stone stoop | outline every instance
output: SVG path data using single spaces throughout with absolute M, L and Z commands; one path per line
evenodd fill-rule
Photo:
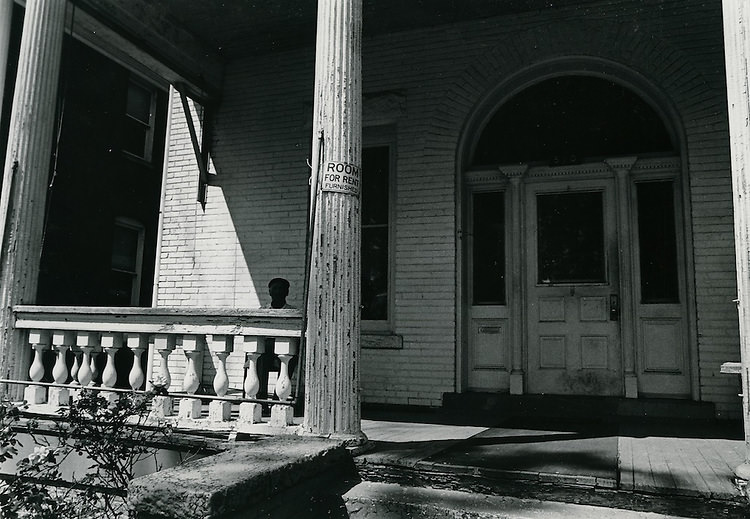
M 664 519 L 682 517 L 651 512 L 640 512 L 595 506 L 501 496 L 496 496 L 442 489 L 407 487 L 392 483 L 363 482 L 357 485 L 344 495 L 349 519 L 400 519 L 406 517 L 425 519 L 591 519 Z
M 225 451 L 172 468 L 133 479 L 128 488 L 129 505 L 135 519 L 222 519 L 301 518 L 334 517 L 345 508 L 341 496 L 358 481 L 351 455 L 342 442 L 325 439 L 287 436 L 266 438 L 250 442 L 241 442 Z

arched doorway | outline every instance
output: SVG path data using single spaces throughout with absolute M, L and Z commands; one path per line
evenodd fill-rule
M 654 108 L 630 88 L 606 78 L 589 75 L 560 75 L 532 83 L 488 113 L 472 144 L 463 178 L 466 338 L 465 372 L 467 389 L 522 393 L 621 396 L 691 396 L 687 286 L 681 168 L 677 140 Z

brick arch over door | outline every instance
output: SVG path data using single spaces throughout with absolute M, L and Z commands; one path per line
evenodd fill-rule
M 722 83 L 703 74 L 682 50 L 668 42 L 637 31 L 622 24 L 590 23 L 579 21 L 530 30 L 514 34 L 466 68 L 446 90 L 441 103 L 437 103 L 430 119 L 434 122 L 424 134 L 424 149 L 455 151 L 457 201 L 461 200 L 461 176 L 471 140 L 489 110 L 496 108 L 501 100 L 510 96 L 534 76 L 557 75 L 564 71 L 604 75 L 625 84 L 650 101 L 660 112 L 674 134 L 686 175 L 685 213 L 693 216 L 692 225 L 687 230 L 688 272 L 704 272 L 711 269 L 711 259 L 701 254 L 712 246 L 710 242 L 700 239 L 693 242 L 692 235 L 702 233 L 700 215 L 727 210 L 726 204 L 719 209 L 711 195 L 716 189 L 732 193 L 728 171 L 726 105 Z M 735 358 L 736 346 L 730 338 L 736 334 L 736 314 L 717 298 L 717 290 L 702 291 L 701 286 L 710 286 L 710 281 L 697 278 L 689 282 L 690 314 L 707 328 L 705 332 L 696 323 L 692 327 L 693 398 L 729 403 L 736 388 L 728 381 L 718 378 L 713 366 L 715 357 Z M 723 294 L 729 302 L 735 290 L 731 276 L 724 276 Z M 733 247 L 730 222 L 723 234 L 728 242 L 725 251 Z M 714 322 L 700 321 L 701 315 L 715 315 Z M 462 322 L 460 296 L 457 302 L 458 322 Z M 716 345 L 712 344 L 712 335 L 722 335 Z M 456 257 L 461 258 L 461 244 L 457 243 Z M 723 264 L 731 265 L 733 260 L 729 256 Z M 462 276 L 460 260 L 457 275 Z M 461 377 L 460 362 L 456 374 Z M 731 208 L 727 214 L 731 223 Z M 459 335 L 458 344 L 464 343 Z

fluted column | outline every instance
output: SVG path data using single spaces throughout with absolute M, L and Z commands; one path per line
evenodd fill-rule
M 2 104 L 4 96 L 4 89 L 7 70 L 7 66 L 10 44 L 11 26 L 14 0 L 0 0 L 0 115 L 5 108 Z
M 750 19 L 750 4 L 745 0 L 723 0 L 723 16 L 727 89 L 734 210 L 734 227 L 738 296 L 742 390 L 743 411 L 745 438 L 745 462 L 736 469 L 736 475 L 741 479 L 750 480 L 750 186 L 746 183 L 750 173 L 750 128 L 747 123 L 750 118 L 750 71 L 748 63 L 750 56 L 750 37 L 748 23 Z
M 47 187 L 49 176 L 58 83 L 66 2 L 58 0 L 27 0 L 12 110 L 0 205 L 0 230 L 3 234 L 0 252 L 0 328 L 2 332 L 0 343 L 0 374 L 18 379 L 24 371 L 25 356 L 21 354 L 22 335 L 13 328 L 12 305 L 34 303 L 37 288 Z
M 360 253 L 361 231 L 360 203 L 361 129 L 361 48 L 362 0 L 319 0 L 318 7 L 313 126 L 313 155 L 314 173 L 312 189 L 315 224 L 311 255 L 311 271 L 308 302 L 305 409 L 304 430 L 312 434 L 338 436 L 357 441 L 363 440 L 360 423 L 359 357 L 360 353 Z

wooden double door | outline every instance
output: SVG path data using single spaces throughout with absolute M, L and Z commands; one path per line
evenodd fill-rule
M 467 383 L 468 389 L 549 394 L 636 396 L 641 395 L 687 397 L 690 393 L 689 323 L 687 317 L 683 224 L 676 164 L 634 167 L 632 163 L 596 166 L 552 177 L 529 170 L 522 176 L 498 186 L 484 185 L 470 189 L 468 255 L 469 273 Z

